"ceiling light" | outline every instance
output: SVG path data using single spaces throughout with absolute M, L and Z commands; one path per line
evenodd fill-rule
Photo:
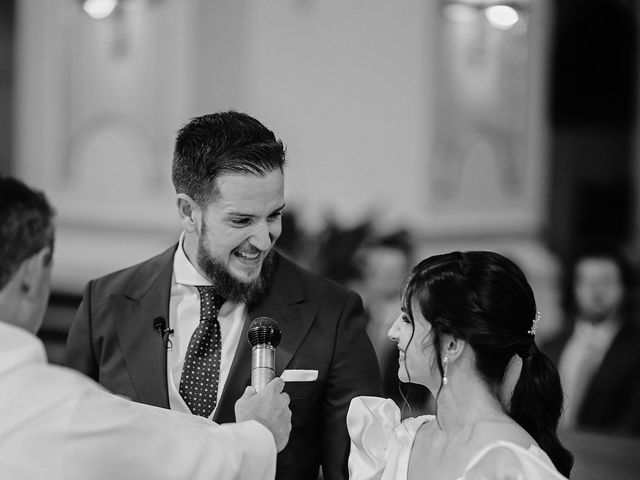
M 84 0 L 82 6 L 83 10 L 91 17 L 95 19 L 103 19 L 109 16 L 113 11 L 117 5 L 118 0 Z
M 505 30 L 513 27 L 520 19 L 518 12 L 512 7 L 505 5 L 496 5 L 485 8 L 485 15 L 490 24 L 496 28 Z

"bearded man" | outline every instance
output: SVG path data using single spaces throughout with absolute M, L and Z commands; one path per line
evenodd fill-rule
M 635 274 L 629 259 L 614 247 L 596 245 L 580 250 L 576 255 L 568 271 L 566 298 L 567 315 L 566 324 L 560 332 L 541 347 L 558 366 L 565 395 L 565 408 L 560 424 L 567 429 L 577 429 L 628 435 L 640 435 L 640 333 L 634 296 L 635 286 Z
M 276 374 L 286 381 L 285 390 L 291 398 L 292 429 L 288 445 L 278 456 L 276 479 L 317 480 L 320 466 L 325 480 L 346 479 L 349 442 L 345 419 L 350 400 L 357 395 L 380 395 L 380 379 L 375 354 L 366 333 L 362 302 L 358 294 L 297 266 L 273 249 L 281 232 L 281 217 L 284 206 L 284 178 L 285 150 L 282 142 L 260 122 L 246 114 L 230 111 L 196 117 L 181 129 L 176 140 L 172 172 L 182 230 L 178 243 L 151 260 L 90 282 L 68 335 L 66 363 L 92 377 L 113 392 L 139 402 L 205 416 L 219 423 L 234 421 L 234 404 L 250 383 L 251 351 L 245 335 L 251 320 L 265 315 L 278 321 L 283 337 L 276 353 Z

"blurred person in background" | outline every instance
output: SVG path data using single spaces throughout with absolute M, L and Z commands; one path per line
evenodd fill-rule
M 251 351 L 246 334 L 250 321 L 264 315 L 276 319 L 282 331 L 282 340 L 276 351 L 276 374 L 286 380 L 285 391 L 290 394 L 293 427 L 287 447 L 278 455 L 277 478 L 283 480 L 317 480 L 320 465 L 325 480 L 346 479 L 349 441 L 345 420 L 349 402 L 356 395 L 380 393 L 380 377 L 375 354 L 365 331 L 364 311 L 358 294 L 306 270 L 279 254 L 274 248 L 283 228 L 285 147 L 261 122 L 243 113 L 229 111 L 195 117 L 178 132 L 171 171 L 183 231 L 177 243 L 164 252 L 140 264 L 89 282 L 67 340 L 67 364 L 99 381 L 108 390 L 140 402 L 203 416 L 218 422 L 234 421 L 234 404 L 250 382 Z M 191 382 L 201 385 L 199 390 L 191 388 Z M 205 401 L 198 405 L 201 393 Z
M 389 352 L 394 350 L 393 345 L 388 341 L 387 332 L 394 320 L 401 293 L 401 286 L 411 267 L 412 261 L 412 247 L 408 232 L 403 230 L 382 235 L 370 234 L 355 253 L 355 260 L 358 267 L 357 279 L 351 283 L 353 288 L 360 293 L 363 299 L 368 318 L 367 325 L 367 332 L 372 341 L 382 372 L 384 369 Z
M 54 238 L 53 210 L 45 196 L 15 179 L 0 176 L 0 419 L 0 477 L 14 480 L 36 480 L 139 479 L 143 478 L 166 479 L 272 479 L 275 473 L 276 448 L 280 451 L 286 443 L 291 426 L 287 395 L 280 393 L 283 387 L 282 380 L 276 380 L 258 394 L 250 388 L 235 405 L 238 423 L 218 426 L 200 418 L 131 402 L 111 394 L 86 377 L 72 370 L 48 364 L 43 344 L 35 335 L 42 323 L 49 296 Z
M 397 374 L 399 365 L 396 346 L 388 338 L 388 331 L 397 316 L 397 306 L 401 299 L 402 286 L 411 268 L 413 260 L 413 245 L 410 233 L 404 229 L 382 233 L 376 233 L 372 229 L 354 254 L 357 271 L 356 279 L 350 285 L 362 295 L 367 316 L 367 333 L 371 339 L 378 358 L 383 381 L 383 392 L 386 397 L 393 398 L 399 405 L 407 401 L 413 414 L 424 413 L 432 407 L 428 403 L 431 397 L 427 389 L 421 385 L 411 384 L 402 391 Z
M 640 330 L 636 315 L 634 292 L 634 273 L 628 259 L 617 249 L 606 246 L 588 247 L 576 255 L 567 271 L 566 306 L 566 323 L 560 333 L 541 347 L 558 365 L 566 397 L 566 406 L 561 423 L 565 428 L 634 435 L 640 434 Z
M 407 406 L 412 414 L 421 414 L 432 410 L 431 397 L 425 386 L 415 384 L 401 385 L 397 378 L 398 360 L 395 348 L 388 340 L 387 332 L 394 320 L 401 294 L 402 284 L 411 267 L 413 252 L 411 234 L 405 228 L 383 233 L 375 225 L 375 218 L 372 217 L 354 225 L 342 226 L 330 215 L 320 235 L 314 260 L 315 268 L 329 278 L 352 288 L 362 296 L 366 315 L 367 325 L 366 329 L 374 347 L 382 376 L 383 395 L 394 400 L 398 405 Z

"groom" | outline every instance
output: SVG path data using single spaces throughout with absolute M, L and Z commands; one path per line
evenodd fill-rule
M 285 391 L 291 396 L 292 429 L 288 446 L 278 457 L 276 479 L 316 480 L 321 465 L 325 480 L 347 479 L 348 436 L 344 419 L 351 399 L 358 395 L 380 395 L 380 380 L 375 354 L 365 331 L 362 301 L 357 294 L 303 269 L 273 249 L 281 231 L 281 216 L 284 206 L 284 146 L 269 129 L 248 115 L 231 111 L 196 117 L 178 132 L 171 172 L 183 231 L 176 245 L 145 262 L 90 282 L 71 328 L 67 345 L 67 364 L 98 380 L 109 390 L 138 402 L 199 414 L 220 423 L 234 421 L 233 405 L 250 382 L 251 350 L 246 338 L 247 326 L 255 317 L 268 316 L 279 322 L 283 336 L 276 353 L 276 374 L 286 381 Z M 211 401 L 204 409 L 192 403 L 194 391 L 184 379 L 193 377 L 200 366 L 197 348 L 208 353 L 208 378 L 195 380 Z

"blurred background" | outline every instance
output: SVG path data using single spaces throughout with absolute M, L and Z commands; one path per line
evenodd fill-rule
M 569 260 L 582 246 L 597 243 L 619 246 L 637 269 L 640 249 L 640 148 L 637 123 L 640 3 L 635 0 L 349 0 L 232 0 L 3 0 L 0 9 L 0 173 L 12 174 L 45 191 L 57 209 L 58 227 L 52 297 L 42 333 L 52 363 L 61 363 L 67 330 L 87 280 L 149 258 L 177 240 L 180 231 L 169 172 L 175 132 L 193 116 L 229 108 L 246 112 L 261 120 L 287 144 L 286 217 L 280 248 L 299 262 L 361 292 L 370 315 L 369 333 L 377 348 L 381 365 L 386 368 L 385 333 L 397 311 L 401 284 L 410 266 L 429 254 L 458 249 L 493 249 L 511 257 L 523 268 L 533 286 L 542 316 L 537 336 L 542 343 L 562 329 L 564 288 Z M 573 478 L 628 478 L 640 469 L 632 453 L 640 444 L 632 438 L 620 437 L 613 444 L 598 434 L 565 433 L 581 455 Z

